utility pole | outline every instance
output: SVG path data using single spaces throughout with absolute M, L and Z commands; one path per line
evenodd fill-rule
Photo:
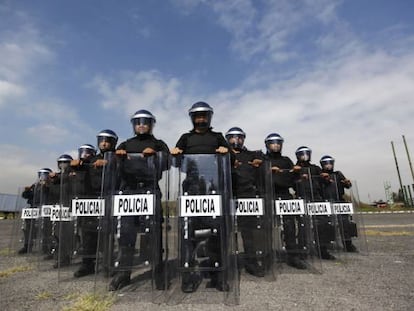
M 396 155 L 393 141 L 391 141 L 391 144 L 394 157 L 397 171 L 400 187 L 401 191 L 404 191 L 403 188 L 401 177 L 400 173 L 397 159 Z
M 407 155 L 410 168 L 412 177 L 413 179 L 413 183 L 414 181 L 414 174 L 412 165 L 409 152 L 408 149 L 407 143 L 406 142 L 405 137 L 406 136 L 402 135 L 403 140 Z

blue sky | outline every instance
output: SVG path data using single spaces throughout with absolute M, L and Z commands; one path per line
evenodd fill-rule
M 405 135 L 410 151 L 414 149 L 413 119 L 414 111 L 414 24 L 412 17 L 413 1 L 335 1 L 319 0 L 285 1 L 237 0 L 217 1 L 195 0 L 82 1 L 0 1 L 0 127 L 3 134 L 0 143 L 0 193 L 15 193 L 18 187 L 32 183 L 40 167 L 56 168 L 56 158 L 63 153 L 76 154 L 77 147 L 85 143 L 96 144 L 96 133 L 107 127 L 117 132 L 121 141 L 133 135 L 128 117 L 137 110 L 146 108 L 155 114 L 157 121 L 154 133 L 172 148 L 181 134 L 192 127 L 187 112 L 193 101 L 206 100 L 214 109 L 213 125 L 216 130 L 224 132 L 233 126 L 241 126 L 247 134 L 246 145 L 251 149 L 264 149 L 263 139 L 270 133 L 278 131 L 285 139 L 284 154 L 294 159 L 295 148 L 305 145 L 313 149 L 312 161 L 317 164 L 322 155 L 329 154 L 336 158 L 336 168 L 357 182 L 361 200 L 384 198 L 383 182 L 390 181 L 394 192 L 399 188 L 390 142 L 394 141 L 404 184 L 413 184 L 401 135 Z

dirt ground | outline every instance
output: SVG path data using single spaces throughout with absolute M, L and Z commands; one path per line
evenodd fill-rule
M 414 292 L 412 288 L 414 284 L 414 214 L 384 214 L 382 215 L 365 215 L 364 220 L 369 253 L 345 254 L 335 261 L 322 261 L 321 265 L 322 273 L 318 274 L 298 271 L 282 266 L 275 280 L 261 279 L 242 273 L 240 287 L 240 304 L 236 306 L 227 306 L 221 303 L 216 292 L 206 292 L 202 290 L 196 295 L 184 298 L 177 304 L 167 304 L 162 292 L 156 292 L 158 304 L 151 302 L 151 292 L 133 285 L 123 291 L 109 294 L 105 290 L 108 280 L 102 277 L 96 279 L 92 276 L 75 280 L 72 276 L 74 268 L 62 269 L 59 273 L 51 267 L 51 262 L 37 261 L 25 256 L 9 255 L 8 249 L 10 245 L 13 224 L 12 220 L 0 220 L 0 310 L 170 310 L 338 310 L 414 310 Z M 95 307 L 90 303 L 80 300 L 95 290 L 100 296 Z

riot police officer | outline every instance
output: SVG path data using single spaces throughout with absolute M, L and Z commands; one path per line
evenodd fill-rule
M 274 199 L 288 200 L 293 198 L 290 189 L 294 189 L 294 182 L 295 178 L 294 165 L 290 158 L 282 155 L 282 151 L 284 140 L 282 136 L 277 133 L 271 133 L 265 138 L 266 156 L 271 162 L 272 170 L 272 181 L 273 185 Z M 306 234 L 302 225 L 303 220 L 300 216 L 292 215 L 285 215 L 283 218 L 283 228 L 282 237 L 285 247 L 287 255 L 286 262 L 289 265 L 298 269 L 307 269 L 306 258 L 306 253 L 303 252 L 303 247 L 304 235 Z
M 71 166 L 78 166 L 78 174 L 80 170 L 85 173 L 80 179 L 84 179 L 83 195 L 86 197 L 100 197 L 102 186 L 102 173 L 104 165 L 108 163 L 104 155 L 114 151 L 118 140 L 117 134 L 109 129 L 104 129 L 97 134 L 97 145 L 100 153 L 96 155 L 96 150 L 94 146 L 89 144 L 85 144 L 79 147 L 78 152 L 79 159 L 71 162 Z M 105 227 L 103 223 L 99 224 L 99 219 L 95 217 L 85 217 L 80 221 L 82 248 L 83 248 L 81 265 L 78 270 L 73 273 L 75 278 L 81 277 L 95 273 L 97 249 L 99 236 L 98 226 Z M 108 237 L 101 236 L 102 243 Z
M 322 171 L 320 167 L 311 163 L 311 158 L 312 150 L 306 146 L 301 146 L 295 151 L 297 162 L 294 169 L 300 172 L 295 182 L 296 184 L 296 195 L 303 198 L 308 202 L 314 202 L 321 201 L 323 197 L 322 190 L 322 184 L 327 183 L 321 176 Z M 320 258 L 330 260 L 337 259 L 328 250 L 329 245 L 335 240 L 335 234 L 333 225 L 329 221 L 328 216 L 317 216 L 315 227 L 317 231 L 315 234 L 319 238 Z
M 323 185 L 323 195 L 324 199 L 334 202 L 345 202 L 344 196 L 345 192 L 345 188 L 347 189 L 351 188 L 352 184 L 350 180 L 345 177 L 341 171 L 334 171 L 335 159 L 329 155 L 321 156 L 320 163 L 322 170 L 321 176 L 327 181 Z M 345 214 L 337 215 L 341 233 L 341 237 L 344 248 L 347 252 L 358 252 L 355 246 L 352 242 L 352 237 L 358 236 L 357 235 L 355 223 L 352 222 L 350 218 L 352 216 Z
M 123 165 L 123 161 L 127 159 L 129 153 L 141 153 L 145 157 L 155 157 L 158 151 L 169 155 L 169 149 L 165 142 L 154 137 L 153 130 L 156 120 L 155 116 L 147 110 L 142 109 L 135 112 L 130 119 L 135 136 L 123 142 L 117 147 L 116 154 L 120 161 L 120 179 L 119 190 L 125 193 L 132 193 L 144 191 L 151 188 L 156 187 L 156 204 L 154 229 L 156 232 L 156 241 L 151 241 L 150 236 L 145 234 L 141 235 L 140 248 L 140 257 L 148 257 L 152 246 L 157 245 L 158 249 L 156 268 L 156 284 L 157 288 L 162 289 L 164 285 L 162 284 L 163 276 L 158 274 L 162 273 L 161 261 L 162 255 L 161 219 L 162 215 L 160 198 L 161 194 L 158 184 L 158 180 L 149 180 L 152 176 L 136 175 L 132 172 L 129 172 L 127 167 Z M 136 241 L 140 227 L 145 221 L 145 217 L 141 216 L 134 217 L 122 217 L 121 222 L 121 231 L 119 239 L 119 243 L 118 266 L 125 269 L 115 273 L 108 290 L 117 290 L 129 284 L 130 280 Z M 162 163 L 156 178 L 160 180 L 162 171 L 168 168 L 166 163 Z
M 74 170 L 72 174 L 72 181 L 74 188 L 74 194 L 79 198 L 88 195 L 87 186 L 88 181 L 87 174 L 89 167 L 90 161 L 96 154 L 96 150 L 94 146 L 90 144 L 83 144 L 78 149 L 78 158 L 71 161 L 71 166 Z M 88 251 L 87 247 L 85 248 L 88 242 L 89 232 L 91 228 L 88 226 L 91 221 L 91 216 L 86 219 L 83 217 L 78 219 L 78 227 L 80 230 L 81 247 L 83 248 L 82 257 L 82 263 L 79 269 L 74 274 L 75 277 L 80 277 L 94 272 L 93 265 L 85 256 Z M 96 231 L 96 223 L 91 230 Z
M 37 173 L 38 178 L 37 182 L 31 185 L 26 187 L 21 196 L 27 200 L 27 204 L 31 207 L 38 207 L 40 208 L 42 204 L 46 204 L 48 203 L 47 199 L 50 198 L 49 193 L 49 175 L 53 171 L 49 168 L 41 168 Z M 33 245 L 33 240 L 38 234 L 36 226 L 36 221 L 32 219 L 26 219 L 24 222 L 24 245 L 18 252 L 18 254 L 22 254 L 30 252 Z M 46 220 L 43 224 L 41 232 L 40 231 L 42 242 L 42 252 L 47 256 L 50 251 L 50 244 L 51 234 L 50 229 L 50 220 L 48 224 Z
M 226 154 L 230 151 L 228 143 L 221 133 L 213 131 L 211 126 L 211 122 L 213 114 L 213 110 L 211 106 L 204 102 L 195 102 L 189 110 L 189 115 L 193 124 L 193 128 L 190 132 L 182 134 L 177 142 L 175 147 L 171 150 L 171 154 L 175 156 L 182 154 Z M 182 275 L 182 281 L 181 288 L 183 292 L 188 293 L 196 291 L 202 280 L 201 275 L 196 273 L 184 272 Z M 216 236 L 208 238 L 207 250 L 208 254 L 212 262 L 216 261 L 220 261 L 221 253 L 220 237 Z M 210 273 L 211 280 L 208 284 L 208 287 L 215 288 L 220 291 L 227 290 L 226 281 L 222 272 L 214 271 Z M 182 241 L 182 253 L 192 253 L 197 246 L 190 240 Z M 204 229 L 210 225 L 209 223 L 193 223 L 193 230 Z M 193 186 L 194 181 L 187 184 L 187 188 Z M 193 173 L 187 172 L 188 177 Z M 193 193 L 196 194 L 206 194 L 204 193 Z
M 232 187 L 233 195 L 236 199 L 247 198 L 255 198 L 264 194 L 264 186 L 261 182 L 261 173 L 259 168 L 263 161 L 263 155 L 261 151 L 251 151 L 246 148 L 244 144 L 246 136 L 245 132 L 240 127 L 232 127 L 226 132 L 225 137 L 229 144 L 231 152 L 235 155 L 235 163 L 232 169 Z M 244 253 L 244 260 L 243 264 L 246 272 L 255 276 L 262 277 L 265 275 L 265 264 L 256 254 L 265 249 L 265 235 L 261 234 L 265 227 L 262 223 L 258 225 L 263 230 L 257 230 L 258 222 L 257 217 L 247 216 L 237 216 L 238 227 L 242 234 Z
M 69 207 L 70 205 L 73 193 L 70 177 L 73 170 L 70 166 L 70 164 L 73 159 L 69 154 L 63 154 L 57 158 L 57 166 L 59 170 L 57 173 L 53 172 L 49 175 L 52 180 L 52 189 L 55 198 L 59 198 L 58 200 L 60 207 Z M 57 242 L 54 254 L 56 261 L 53 268 L 57 268 L 70 265 L 71 260 L 74 240 L 67 237 L 72 237 L 73 229 L 73 225 L 71 222 L 61 221 L 53 223 L 53 229 L 55 241 Z

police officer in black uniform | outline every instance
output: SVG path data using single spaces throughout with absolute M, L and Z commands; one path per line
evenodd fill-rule
M 190 132 L 182 134 L 175 146 L 171 151 L 171 155 L 188 154 L 214 154 L 216 153 L 225 154 L 229 152 L 229 146 L 226 140 L 220 132 L 216 132 L 212 130 L 211 123 L 213 113 L 213 109 L 206 102 L 196 102 L 189 110 L 189 114 L 194 127 Z M 187 273 L 183 273 L 182 284 L 181 288 L 183 292 L 190 293 L 196 291 L 202 280 L 200 275 Z M 207 246 L 209 256 L 212 261 L 220 261 L 220 237 L 210 237 Z M 222 272 L 212 272 L 210 281 L 207 287 L 213 287 L 222 291 L 227 289 L 223 287 L 223 282 L 219 278 L 223 277 Z M 186 245 L 182 245 L 182 250 L 187 253 L 191 253 L 195 246 L 191 240 Z M 201 228 L 205 228 L 207 224 L 194 224 L 193 229 Z M 196 195 L 201 193 L 192 193 Z
M 263 195 L 264 187 L 261 183 L 260 172 L 259 168 L 263 161 L 263 155 L 261 151 L 250 151 L 244 145 L 246 134 L 240 127 L 232 127 L 226 132 L 225 136 L 230 146 L 230 149 L 236 159 L 232 169 L 232 187 L 233 195 L 236 199 L 247 198 L 254 198 Z M 265 273 L 265 264 L 256 256 L 257 250 L 265 250 L 265 236 L 260 233 L 265 229 L 263 224 L 259 224 L 260 230 L 257 229 L 258 221 L 256 217 L 246 216 L 237 216 L 238 226 L 241 232 L 245 257 L 243 264 L 246 272 L 258 277 L 264 277 Z
M 26 199 L 29 206 L 34 208 L 35 207 L 41 208 L 41 204 L 48 204 L 49 192 L 49 181 L 50 183 L 49 175 L 53 171 L 49 168 L 42 168 L 37 173 L 38 177 L 38 181 L 30 186 L 25 187 L 25 189 L 22 194 L 22 197 Z M 33 245 L 33 240 L 37 235 L 36 221 L 32 219 L 26 219 L 24 222 L 24 245 L 18 252 L 18 254 L 24 254 L 30 252 Z M 50 254 L 51 242 L 50 244 L 51 236 L 51 229 L 50 220 L 45 219 L 43 222 L 42 227 L 40 232 L 42 241 L 42 252 L 46 255 Z
M 97 219 L 93 217 L 80 217 L 78 220 L 78 227 L 80 230 L 82 253 L 81 251 L 82 259 L 82 263 L 78 270 L 74 272 L 74 277 L 80 277 L 94 273 L 94 262 L 96 251 Z M 96 155 L 96 150 L 94 146 L 90 144 L 83 144 L 78 149 L 78 159 L 72 160 L 71 163 L 71 167 L 75 170 L 72 174 L 72 181 L 74 185 L 74 194 L 79 198 L 88 197 L 88 195 L 93 195 L 90 190 L 90 177 L 88 173 L 91 168 L 91 161 Z
M 295 152 L 297 159 L 296 167 L 294 169 L 299 172 L 296 181 L 296 195 L 305 199 L 309 202 L 315 202 L 323 200 L 322 185 L 327 182 L 321 176 L 322 171 L 320 167 L 310 163 L 311 159 L 312 150 L 305 146 L 300 146 Z M 337 259 L 328 250 L 329 245 L 335 240 L 335 234 L 333 225 L 329 223 L 329 216 L 317 216 L 316 221 L 316 228 L 317 232 L 314 233 L 319 237 L 320 258 L 328 260 L 332 260 Z
M 328 155 L 321 157 L 320 162 L 322 169 L 321 175 L 326 181 L 323 185 L 323 193 L 324 199 L 334 202 L 346 202 L 344 198 L 345 190 L 351 188 L 352 184 L 350 180 L 345 177 L 341 171 L 334 171 L 335 159 Z M 357 252 L 357 249 L 352 242 L 352 237 L 357 237 L 357 232 L 355 223 L 351 221 L 350 215 L 342 214 L 337 215 L 342 236 L 341 236 L 344 249 L 348 252 Z
M 286 200 L 293 199 L 290 189 L 294 189 L 294 182 L 295 178 L 294 165 L 290 158 L 282 155 L 282 151 L 284 140 L 278 133 L 271 133 L 265 138 L 266 156 L 271 162 L 272 170 L 272 177 L 274 195 L 274 199 L 279 199 Z M 291 215 L 287 215 L 283 217 L 283 228 L 282 237 L 287 253 L 286 263 L 289 265 L 298 269 L 306 269 L 307 265 L 305 261 L 306 255 L 303 251 L 304 233 L 304 227 L 301 225 L 303 221 L 300 216 Z M 297 226 L 298 231 L 295 230 Z
M 79 159 L 71 161 L 71 166 L 76 168 L 77 174 L 79 176 L 78 181 L 84 184 L 82 196 L 96 198 L 101 196 L 102 186 L 103 167 L 108 164 L 104 154 L 114 153 L 118 139 L 117 133 L 109 129 L 103 129 L 97 135 L 97 145 L 100 153 L 96 155 L 96 150 L 93 145 L 87 144 L 83 145 L 78 149 Z M 82 263 L 78 270 L 74 272 L 74 277 L 78 278 L 95 273 L 98 238 L 103 244 L 100 249 L 104 248 L 106 252 L 109 246 L 104 244 L 109 236 L 103 236 L 107 231 L 102 230 L 100 237 L 98 227 L 108 229 L 109 223 L 101 219 L 102 223 L 99 223 L 99 219 L 95 217 L 82 217 L 80 224 L 81 230 L 82 252 Z M 104 256 L 109 256 L 104 250 Z M 108 216 L 108 209 L 104 214 Z
M 57 160 L 57 164 L 59 172 L 53 172 L 49 175 L 52 181 L 51 191 L 53 192 L 53 196 L 59 204 L 65 207 L 70 207 L 73 193 L 71 179 L 71 175 L 73 171 L 70 164 L 73 159 L 69 154 L 62 154 Z M 53 224 L 54 239 L 56 243 L 54 247 L 55 247 L 54 255 L 56 262 L 53 267 L 57 268 L 70 265 L 71 260 L 74 240 L 66 237 L 73 236 L 73 228 L 71 222 L 59 221 Z
M 156 187 L 156 205 L 154 230 L 156 231 L 157 241 L 151 241 L 149 236 L 145 234 L 141 235 L 140 248 L 141 252 L 139 257 L 144 257 L 148 256 L 152 245 L 158 245 L 158 256 L 156 266 L 156 287 L 162 289 L 164 285 L 163 280 L 161 263 L 162 257 L 162 247 L 161 224 L 162 213 L 161 208 L 161 192 L 158 185 L 158 181 L 161 177 L 162 171 L 168 169 L 168 164 L 165 162 L 157 173 L 157 180 L 148 180 L 149 176 L 138 176 L 128 172 L 128 168 L 122 166 L 122 159 L 126 157 L 128 153 L 142 153 L 145 157 L 156 156 L 156 152 L 162 152 L 169 155 L 169 149 L 165 142 L 154 137 L 152 131 L 156 120 L 153 114 L 146 110 L 139 110 L 131 117 L 131 121 L 135 136 L 123 142 L 117 147 L 116 154 L 121 160 L 121 169 L 119 190 L 125 193 L 141 191 L 145 194 L 145 189 L 152 190 Z M 138 231 L 140 226 L 146 219 L 142 216 L 136 217 L 123 217 L 121 221 L 121 226 L 125 228 L 121 232 L 119 243 L 120 249 L 119 260 L 119 266 L 124 267 L 131 267 L 133 264 L 133 258 Z M 117 272 L 110 283 L 109 290 L 113 291 L 121 288 L 129 284 L 131 272 L 130 270 Z

